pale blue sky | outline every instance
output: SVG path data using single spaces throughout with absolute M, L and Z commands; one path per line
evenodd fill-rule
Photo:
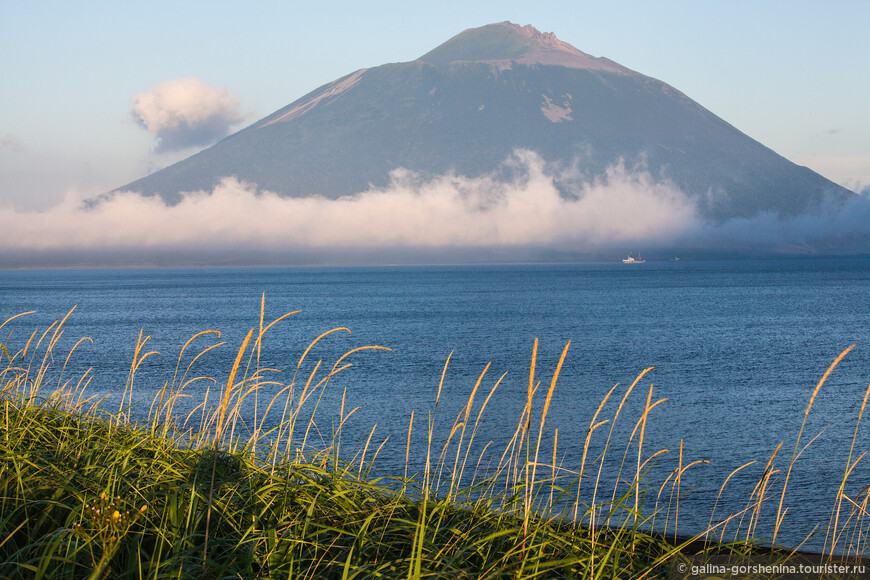
M 0 201 L 0 205 L 39 209 L 59 202 L 67 190 L 93 195 L 120 186 L 195 150 L 171 155 L 154 153 L 155 138 L 131 120 L 131 98 L 173 78 L 195 77 L 212 86 L 224 87 L 240 103 L 247 122 L 253 122 L 331 80 L 363 67 L 412 60 L 464 29 L 506 20 L 535 26 L 594 56 L 605 56 L 639 72 L 667 82 L 752 137 L 790 159 L 854 189 L 870 185 L 870 2 L 700 1 L 480 1 L 400 2 L 396 1 L 250 2 L 16 2 L 0 0 Z

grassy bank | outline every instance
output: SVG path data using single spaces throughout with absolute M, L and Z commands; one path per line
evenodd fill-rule
M 268 324 L 262 317 L 239 346 L 234 363 L 211 396 L 183 415 L 176 411 L 190 383 L 203 379 L 191 371 L 200 355 L 220 344 L 194 348 L 198 335 L 182 347 L 175 373 L 151 404 L 145 421 L 131 422 L 130 407 L 136 372 L 149 355 L 146 338 L 139 338 L 121 401 L 92 398 L 88 393 L 89 374 L 66 379 L 63 372 L 72 353 L 55 353 L 66 319 L 15 341 L 7 329 L 23 320 L 16 317 L 5 322 L 0 387 L 4 430 L 0 444 L 0 578 L 667 578 L 673 565 L 689 554 L 757 554 L 754 532 L 764 505 L 775 505 L 777 529 L 788 508 L 782 504 L 792 468 L 804 443 L 799 432 L 789 464 L 774 468 L 775 450 L 743 511 L 710 517 L 710 527 L 692 537 L 676 539 L 681 479 L 696 463 L 679 455 L 671 475 L 662 482 L 650 482 L 649 469 L 666 451 L 643 448 L 649 412 L 660 403 L 642 383 L 647 370 L 619 395 L 615 386 L 600 404 L 588 428 L 581 463 L 568 469 L 556 457 L 558 434 L 547 429 L 548 409 L 568 347 L 556 367 L 540 379 L 533 350 L 526 407 L 508 431 L 514 434 L 504 449 L 471 452 L 481 417 L 498 384 L 486 392 L 479 380 L 445 438 L 433 433 L 441 389 L 426 417 L 409 418 L 408 442 L 413 428 L 424 429 L 429 443 L 422 473 L 378 478 L 371 469 L 380 449 L 371 437 L 346 454 L 340 446 L 341 424 L 353 413 L 342 408 L 340 424 L 329 440 L 314 439 L 314 414 L 303 411 L 315 407 L 334 376 L 347 369 L 350 352 L 330 363 L 303 364 L 312 347 L 306 349 L 296 367 L 279 375 L 260 366 L 260 348 L 269 330 L 289 315 Z M 840 492 L 834 501 L 826 546 L 831 554 L 863 555 L 867 543 L 867 493 L 846 494 L 849 475 L 864 455 L 855 450 L 846 463 Z M 280 387 L 271 400 L 266 416 L 246 418 L 241 410 L 267 386 Z M 608 453 L 622 456 L 618 488 L 604 489 L 601 471 Z M 646 400 L 640 417 L 619 416 L 633 391 Z M 615 422 L 628 420 L 635 425 L 628 442 L 610 442 Z M 593 436 L 604 440 L 602 454 L 586 456 Z M 601 416 L 610 397 L 621 401 L 612 417 Z M 592 500 L 581 499 L 580 486 L 593 486 Z M 808 411 L 827 374 L 809 400 Z

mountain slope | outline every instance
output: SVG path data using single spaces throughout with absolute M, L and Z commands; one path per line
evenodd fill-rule
M 472 177 L 507 170 L 502 163 L 517 149 L 533 150 L 552 167 L 573 168 L 581 181 L 600 177 L 613 164 L 639 165 L 656 177 L 670 180 L 698 202 L 703 216 L 716 220 L 753 216 L 765 211 L 792 216 L 820 206 L 829 195 L 842 200 L 853 194 L 808 169 L 795 165 L 747 136 L 667 84 L 632 71 L 604 58 L 594 58 L 546 33 L 506 22 L 465 31 L 414 61 L 359 70 L 318 89 L 196 155 L 121 188 L 161 196 L 170 203 L 180 200 L 180 191 L 210 190 L 221 177 L 232 175 L 285 196 L 321 196 L 335 198 L 388 185 L 391 171 L 402 167 L 432 178 L 450 172 Z M 563 184 L 563 195 L 572 196 L 571 184 Z

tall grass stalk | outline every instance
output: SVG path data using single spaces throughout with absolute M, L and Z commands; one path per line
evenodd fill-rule
M 862 453 L 853 463 L 852 458 L 854 452 L 860 425 L 867 402 L 870 395 L 870 385 L 868 385 L 864 395 L 857 419 L 848 454 L 846 461 L 845 471 L 838 490 L 836 504 L 833 509 L 832 520 L 829 526 L 825 541 L 825 551 L 829 553 L 833 556 L 840 537 L 839 530 L 839 519 L 842 507 L 843 499 L 846 499 L 845 492 L 846 483 L 851 473 L 857 465 L 866 454 L 866 452 Z M 857 515 L 853 509 L 849 515 L 849 521 Z
M 364 438 L 349 445 L 342 435 L 358 409 L 348 399 L 348 390 L 327 394 L 333 378 L 349 369 L 356 354 L 386 348 L 375 346 L 355 347 L 331 362 L 307 360 L 318 344 L 347 328 L 331 329 L 312 340 L 288 374 L 263 365 L 264 336 L 295 311 L 266 322 L 263 296 L 257 325 L 242 339 L 225 379 L 197 374 L 197 365 L 224 344 L 218 331 L 201 331 L 182 345 L 171 374 L 139 410 L 134 393 L 134 377 L 157 352 L 146 349 L 150 337 L 140 331 L 118 405 L 86 393 L 94 371 L 69 379 L 71 360 L 89 339 L 77 340 L 62 359 L 56 353 L 72 310 L 45 330 L 25 334 L 18 351 L 11 332 L 0 340 L 5 368 L 0 369 L 3 434 L 0 445 L 0 577 L 69 578 L 344 578 L 369 577 L 404 578 L 630 578 L 663 577 L 679 554 L 753 553 L 766 499 L 780 496 L 772 525 L 775 540 L 788 510 L 783 499 L 795 464 L 809 443 L 801 444 L 806 419 L 822 384 L 851 348 L 840 355 L 813 391 L 785 476 L 778 482 L 777 445 L 741 511 L 717 515 L 726 485 L 756 460 L 732 470 L 720 486 L 706 528 L 690 530 L 680 522 L 690 471 L 707 460 L 685 457 L 682 439 L 678 453 L 648 447 L 648 429 L 655 408 L 665 403 L 650 385 L 620 458 L 608 462 L 629 396 L 653 368 L 644 369 L 616 402 L 614 384 L 594 410 L 579 451 L 579 470 L 565 452 L 564 432 L 550 424 L 550 409 L 571 342 L 565 345 L 545 393 L 538 395 L 538 340 L 533 343 L 525 400 L 504 447 L 478 440 L 483 417 L 506 374 L 484 387 L 491 365 L 485 365 L 446 433 L 435 433 L 452 352 L 447 356 L 423 430 L 414 427 L 421 410 L 409 412 L 401 473 L 382 474 L 375 465 L 388 440 L 371 427 Z M 867 546 L 869 489 L 851 490 L 850 480 L 866 452 L 858 449 L 858 430 L 870 392 L 869 386 L 861 406 L 842 478 L 833 503 L 824 551 L 829 555 L 862 555 Z M 331 432 L 322 428 L 322 405 L 341 396 Z M 413 437 L 425 440 L 425 457 L 413 457 Z M 664 482 L 653 481 L 655 464 L 666 469 Z M 21 314 L 0 323 L 0 330 L 19 324 Z M 184 402 L 192 397 L 193 386 L 200 386 L 200 401 Z M 729 526 L 735 540 L 725 542 Z
M 783 505 L 786 491 L 793 467 L 798 457 L 798 450 L 805 425 L 814 401 L 820 389 L 835 368 L 856 345 L 852 344 L 841 353 L 828 368 L 818 383 L 811 396 L 809 402 L 805 411 L 802 423 L 796 439 L 794 448 L 780 496 L 774 528 L 772 543 L 776 544 L 777 537 L 780 527 L 785 516 L 783 509 Z

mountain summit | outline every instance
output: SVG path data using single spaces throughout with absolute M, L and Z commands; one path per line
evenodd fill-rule
M 560 40 L 552 33 L 543 33 L 530 25 L 522 26 L 508 22 L 504 22 L 466 30 L 424 55 L 419 60 L 434 66 L 439 66 L 467 62 L 484 62 L 510 69 L 514 63 L 522 65 L 552 65 L 570 68 L 605 71 L 626 74 L 635 73 L 605 58 L 593 57 Z
M 741 132 L 667 84 L 628 69 L 608 59 L 593 57 L 536 28 L 504 22 L 466 30 L 415 60 L 362 69 L 323 86 L 200 153 L 121 188 L 159 196 L 170 203 L 178 202 L 181 192 L 212 189 L 221 177 L 233 176 L 284 196 L 337 198 L 389 185 L 392 172 L 403 167 L 425 179 L 450 174 L 472 177 L 510 172 L 505 163 L 517 149 L 534 151 L 550 169 L 585 183 L 606 178 L 608 170 L 617 165 L 641 168 L 655 178 L 670 181 L 696 202 L 702 216 L 717 221 L 768 213 L 789 216 L 815 210 L 831 198 L 843 200 L 854 194 L 804 167 L 797 166 Z M 578 189 L 563 177 L 557 181 L 565 196 L 576 195 Z

